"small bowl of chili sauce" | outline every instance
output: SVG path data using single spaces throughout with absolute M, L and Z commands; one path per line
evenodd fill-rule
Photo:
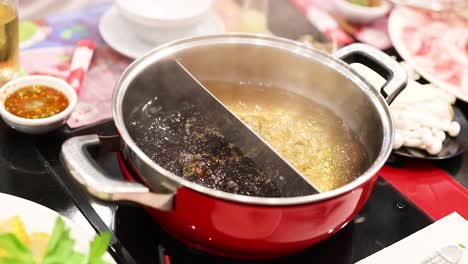
M 50 76 L 35 75 L 33 76 L 26 76 L 10 81 L 0 88 L 0 114 L 5 122 L 11 127 L 19 131 L 30 134 L 42 134 L 56 129 L 62 126 L 67 121 L 76 105 L 77 101 L 77 96 L 75 91 L 66 81 Z

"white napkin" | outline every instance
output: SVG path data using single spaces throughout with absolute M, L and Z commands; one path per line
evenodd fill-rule
M 423 229 L 356 263 L 363 264 L 407 264 L 440 264 L 468 264 L 468 221 L 455 212 Z

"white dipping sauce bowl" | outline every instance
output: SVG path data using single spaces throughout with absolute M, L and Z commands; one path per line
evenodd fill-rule
M 64 80 L 49 76 L 34 75 L 30 76 L 20 77 L 9 82 L 0 88 L 0 114 L 3 120 L 12 128 L 28 134 L 41 134 L 49 132 L 58 128 L 65 124 L 72 113 L 77 103 L 77 95 L 74 89 L 66 82 Z M 5 101 L 8 96 L 9 95 L 17 90 L 32 85 L 44 85 L 55 89 L 65 94 L 69 102 L 68 106 L 61 112 L 48 118 L 32 119 L 22 118 L 12 114 L 5 109 Z
M 367 24 L 372 22 L 379 18 L 385 16 L 389 11 L 391 7 L 390 3 L 385 0 L 381 0 L 381 5 L 374 7 L 370 7 L 362 6 L 348 2 L 347 0 L 334 0 L 335 7 L 337 12 L 343 17 L 350 22 L 358 24 Z

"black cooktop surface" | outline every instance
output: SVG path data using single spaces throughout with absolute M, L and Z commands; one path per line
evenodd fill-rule
M 357 217 L 342 230 L 330 238 L 295 255 L 277 259 L 261 261 L 244 261 L 228 259 L 212 256 L 189 247 L 178 241 L 159 228 L 140 207 L 123 204 L 116 206 L 94 200 L 71 178 L 63 167 L 58 154 L 62 143 L 68 137 L 85 134 L 113 135 L 115 130 L 112 120 L 93 126 L 73 131 L 65 129 L 56 133 L 41 137 L 34 138 L 14 132 L 2 123 L 0 129 L 1 133 L 3 158 L 9 158 L 13 167 L 4 166 L 7 170 L 6 177 L 17 183 L 11 186 L 1 184 L 0 191 L 22 196 L 45 205 L 84 224 L 88 224 L 98 232 L 110 229 L 114 235 L 110 251 L 118 263 L 164 263 L 161 255 L 167 255 L 172 263 L 307 263 L 313 260 L 317 263 L 354 263 L 430 224 L 432 220 L 410 203 L 397 191 L 383 179 L 379 179 L 367 204 Z M 92 155 L 103 168 L 116 178 L 122 178 L 117 161 L 116 154 L 98 149 L 91 149 Z M 5 182 L 4 174 L 1 183 Z M 24 188 L 17 188 L 20 184 Z

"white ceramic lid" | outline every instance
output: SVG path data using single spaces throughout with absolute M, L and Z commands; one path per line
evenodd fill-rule
M 115 2 L 120 14 L 126 18 L 136 23 L 148 26 L 180 26 L 193 23 L 200 19 L 209 12 L 212 4 L 212 0 L 117 0 Z

